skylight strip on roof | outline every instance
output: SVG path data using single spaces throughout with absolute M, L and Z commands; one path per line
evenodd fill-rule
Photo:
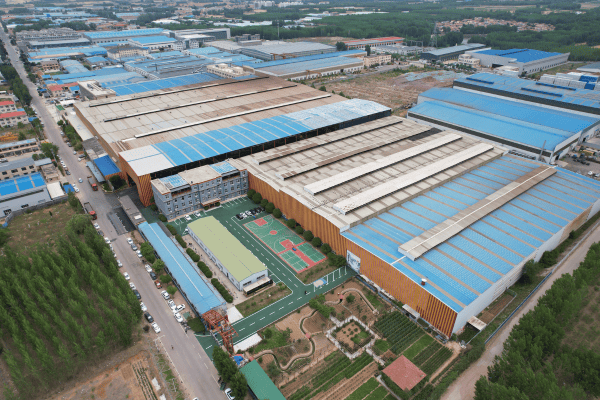
M 304 187 L 304 190 L 312 195 L 316 195 L 322 192 L 347 182 L 382 169 L 397 163 L 419 155 L 463 138 L 457 134 L 451 133 L 422 144 L 418 145 L 383 158 L 332 176 L 328 178 L 312 183 Z
M 484 143 L 480 143 L 470 148 L 464 150 L 414 171 L 389 181 L 344 200 L 333 205 L 333 208 L 344 215 L 368 204 L 379 199 L 401 190 L 414 184 L 462 163 L 493 149 L 494 146 Z

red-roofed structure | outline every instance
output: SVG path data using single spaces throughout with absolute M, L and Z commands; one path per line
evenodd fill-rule
M 404 38 L 400 37 L 384 37 L 380 38 L 365 39 L 346 41 L 344 42 L 348 49 L 364 49 L 366 45 L 375 46 L 390 46 L 398 44 L 402 44 L 404 42 Z
M 47 87 L 48 91 L 52 93 L 53 96 L 65 92 L 70 87 L 74 86 L 78 86 L 78 82 L 73 82 L 71 83 L 60 84 L 54 85 L 50 85 Z
M 391 380 L 403 390 L 408 391 L 415 387 L 426 375 L 423 371 L 422 371 L 404 356 L 401 356 L 387 367 L 383 371 Z
M 0 101 L 0 106 L 15 105 L 14 101 L 10 101 L 11 100 L 7 101 Z
M 12 112 L 0 114 L 0 119 L 18 117 L 22 117 L 27 115 L 26 112 L 22 111 L 14 111 L 16 112 Z

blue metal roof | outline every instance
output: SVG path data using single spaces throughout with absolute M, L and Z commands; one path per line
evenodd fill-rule
M 237 169 L 227 162 L 222 162 L 216 164 L 210 165 L 210 167 L 220 174 L 222 174 L 233 171 L 236 171 Z
M 500 115 L 510 118 L 552 128 L 574 133 L 578 133 L 599 122 L 598 118 L 590 117 L 528 104 L 518 103 L 509 99 L 502 99 L 466 91 L 448 88 L 433 88 L 419 95 L 427 99 L 437 100 L 468 108 Z
M 178 56 L 184 56 L 184 54 L 180 51 L 165 51 L 167 52 L 150 53 L 147 57 L 154 59 L 158 59 L 171 57 Z
M 183 178 L 176 174 L 177 175 L 174 175 L 158 179 L 161 181 L 161 182 L 171 189 L 177 188 L 188 185 L 187 180 L 186 182 Z
M 52 57 L 56 55 L 74 55 L 83 54 L 84 56 L 105 55 L 107 54 L 106 49 L 102 47 L 97 47 L 94 46 L 90 47 L 74 47 L 76 48 L 64 47 L 54 48 L 42 49 L 35 51 L 30 51 L 29 54 L 30 57 Z
M 138 226 L 139 230 L 151 244 L 160 258 L 165 264 L 176 283 L 185 294 L 187 299 L 199 313 L 204 313 L 216 307 L 224 306 L 225 302 L 219 294 L 200 277 L 188 259 L 167 235 L 165 234 L 157 223 L 149 224 L 146 221 Z
M 104 68 L 98 69 L 93 71 L 96 76 L 105 76 L 118 74 L 127 73 L 128 71 L 121 67 L 106 67 L 108 68 Z
M 538 148 L 553 149 L 574 135 L 573 133 L 553 128 L 538 125 L 498 114 L 481 111 L 435 100 L 422 102 L 410 110 L 409 115 L 415 114 L 445 122 L 466 128 L 489 134 L 515 142 L 520 143 Z
M 298 63 L 307 61 L 311 61 L 329 58 L 344 57 L 348 57 L 355 56 L 358 54 L 366 54 L 364 50 L 348 50 L 350 51 L 335 52 L 305 56 L 287 59 L 271 61 L 264 62 L 260 62 L 260 65 L 252 65 L 252 62 L 238 62 L 234 64 L 239 65 L 251 65 L 255 68 L 260 68 L 290 64 Z
M 98 158 L 93 161 L 104 177 L 114 174 L 118 173 L 121 171 L 107 154 L 103 156 Z
M 369 251 L 390 264 L 415 282 L 420 283 L 423 278 L 428 280 L 428 284 L 423 287 L 457 312 L 473 302 L 477 297 L 528 257 L 554 234 L 568 224 L 600 198 L 600 183 L 557 167 L 556 173 L 464 230 L 459 234 L 434 248 L 415 261 L 405 258 L 398 250 L 399 244 L 403 244 L 485 197 L 492 192 L 535 169 L 539 164 L 510 157 L 502 157 L 470 172 L 342 233 L 344 237 Z
M 596 109 L 600 109 L 600 91 L 591 91 L 587 89 L 566 88 L 550 87 L 540 82 L 518 78 L 486 73 L 480 73 L 463 78 L 456 79 L 453 87 L 457 87 L 456 83 L 463 84 L 467 84 L 503 93 L 507 96 L 513 95 L 517 95 L 521 97 L 527 96 L 555 102 L 588 107 Z
M 224 79 L 216 75 L 208 73 L 200 73 L 196 74 L 186 75 L 172 78 L 168 78 L 123 85 L 105 85 L 116 92 L 117 96 L 133 94 L 162 89 L 194 84 Z
M 213 47 L 201 47 L 203 48 L 187 49 L 186 52 L 187 52 L 194 55 L 207 55 L 213 53 L 219 53 L 222 51 Z
M 178 139 L 171 140 L 140 148 L 121 152 L 120 156 L 129 163 L 135 163 L 132 167 L 138 175 L 142 175 L 172 167 L 182 165 L 225 154 L 275 140 L 284 138 L 326 127 L 335 126 L 345 127 L 350 126 L 358 119 L 389 111 L 389 108 L 374 102 L 358 99 L 353 99 L 322 106 L 242 124 L 223 129 L 204 132 Z M 160 158 L 160 166 L 155 166 L 146 159 L 150 156 Z
M 563 53 L 546 52 L 538 50 L 524 49 L 493 50 L 486 50 L 478 51 L 477 54 L 481 54 L 498 56 L 516 59 L 517 62 L 526 63 L 560 55 Z
M 266 67 L 261 64 L 254 66 L 255 69 L 261 72 L 277 75 L 284 75 L 294 73 L 300 73 L 305 71 L 325 68 L 338 67 L 342 68 L 346 65 L 358 63 L 362 63 L 362 60 L 354 58 L 344 57 L 335 57 L 331 58 L 327 58 L 307 61 L 289 64 L 284 64 Z
M 106 58 L 98 56 L 95 56 L 87 58 L 87 61 L 91 63 L 102 62 L 106 62 L 107 60 Z
M 41 187 L 46 185 L 42 177 L 39 173 L 34 173 L 29 175 L 6 180 L 0 181 L 0 197 L 10 195 L 18 192 L 23 191 L 34 188 Z
M 121 31 L 92 32 L 85 32 L 83 35 L 91 39 L 108 39 L 118 37 L 124 37 L 128 36 L 135 37 L 133 36 L 153 35 L 157 35 L 163 32 L 163 28 L 150 28 L 146 29 L 137 29 Z
M 141 44 L 142 45 L 158 43 L 169 42 L 174 42 L 177 40 L 174 38 L 168 37 L 166 36 L 159 35 L 155 36 L 145 36 L 141 37 L 131 38 L 131 40 Z

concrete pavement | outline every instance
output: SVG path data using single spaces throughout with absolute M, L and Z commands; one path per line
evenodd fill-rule
M 103 192 L 92 190 L 85 178 L 91 174 L 84 161 L 78 162 L 77 157 L 61 138 L 60 131 L 42 99 L 38 95 L 36 86 L 30 81 L 19 58 L 4 31 L 0 30 L 0 35 L 13 65 L 32 95 L 32 104 L 38 112 L 38 116 L 43 123 L 47 139 L 58 146 L 60 156 L 66 163 L 72 175 L 66 177 L 70 183 L 76 183 L 80 190 L 78 196 L 82 202 L 90 202 L 98 215 L 98 223 L 106 236 L 111 239 L 115 252 L 124 265 L 123 271 L 127 271 L 141 294 L 143 301 L 163 331 L 158 335 L 183 382 L 191 399 L 195 398 L 226 399 L 224 393 L 220 391 L 216 381 L 217 373 L 215 368 L 190 332 L 186 335 L 180 324 L 176 322 L 170 310 L 155 287 L 140 261 L 127 244 L 125 235 L 119 236 L 106 215 L 114 209 Z M 77 178 L 84 178 L 82 183 L 77 182 Z M 150 335 L 156 335 L 151 331 Z M 173 345 L 174 349 L 169 348 Z

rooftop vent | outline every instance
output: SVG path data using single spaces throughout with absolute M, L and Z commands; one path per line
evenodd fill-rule
M 426 285 L 427 281 L 426 279 L 422 279 L 421 281 L 421 285 L 424 286 Z

